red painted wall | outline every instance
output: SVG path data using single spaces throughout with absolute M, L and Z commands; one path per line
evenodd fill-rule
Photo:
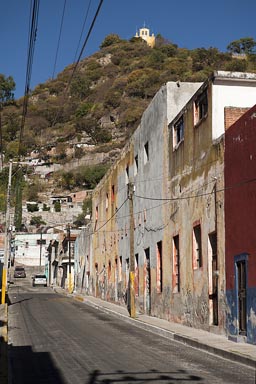
M 248 287 L 256 287 L 256 188 L 256 105 L 247 112 L 225 132 L 224 179 L 225 177 L 225 245 L 226 267 L 226 288 L 230 289 L 234 288 L 234 256 L 243 253 L 249 253 L 248 266 Z

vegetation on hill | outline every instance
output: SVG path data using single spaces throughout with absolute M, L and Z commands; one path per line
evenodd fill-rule
M 161 85 L 168 81 L 204 81 L 213 70 L 244 71 L 256 71 L 256 55 L 252 52 L 256 44 L 252 38 L 240 39 L 229 44 L 227 53 L 222 53 L 216 48 L 199 48 L 192 50 L 182 48 L 164 39 L 160 34 L 156 38 L 156 46 L 152 50 L 141 38 L 133 38 L 129 41 L 123 40 L 116 34 L 111 34 L 104 39 L 98 52 L 80 62 L 76 71 L 73 73 L 73 65 L 68 66 L 54 79 L 38 85 L 31 94 L 29 102 L 23 138 L 23 154 L 28 153 L 37 148 L 41 156 L 46 156 L 48 148 L 53 146 L 57 147 L 56 161 L 61 156 L 65 158 L 65 153 L 70 144 L 85 143 L 97 146 L 111 142 L 118 143 L 125 141 L 131 134 L 137 126 L 143 112 L 150 101 Z M 18 145 L 20 121 L 22 112 L 22 98 L 9 105 L 3 107 L 2 120 L 2 148 L 7 158 L 16 154 Z M 239 54 L 246 53 L 239 60 L 233 57 L 233 53 Z
M 103 41 L 98 52 L 80 62 L 76 70 L 73 65 L 66 67 L 57 77 L 37 86 L 30 95 L 24 130 L 21 138 L 20 131 L 22 115 L 23 99 L 13 100 L 13 89 L 15 84 L 12 78 L 0 74 L 0 108 L 1 114 L 0 135 L 1 157 L 4 152 L 5 162 L 18 155 L 18 151 L 25 156 L 36 150 L 39 157 L 48 161 L 65 163 L 71 159 L 83 157 L 88 151 L 89 146 L 92 154 L 98 151 L 108 151 L 122 147 L 136 128 L 143 112 L 159 88 L 168 81 L 203 81 L 215 70 L 256 72 L 256 57 L 255 50 L 256 42 L 251 38 L 244 38 L 231 42 L 227 48 L 227 52 L 220 52 L 216 47 L 191 49 L 181 48 L 157 34 L 156 45 L 152 49 L 142 39 L 133 37 L 129 41 L 121 39 L 117 34 L 109 34 Z M 94 187 L 107 169 L 105 167 L 81 169 L 70 172 L 63 172 L 57 176 L 59 186 L 68 189 Z M 0 210 L 3 205 L 0 195 Z M 5 174 L 1 177 L 6 184 Z

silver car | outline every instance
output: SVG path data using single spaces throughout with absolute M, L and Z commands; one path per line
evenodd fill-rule
M 35 274 L 37 275 L 33 276 L 32 281 L 32 286 L 34 287 L 40 285 L 42 285 L 46 287 L 47 285 L 47 279 L 46 275 L 42 274 Z

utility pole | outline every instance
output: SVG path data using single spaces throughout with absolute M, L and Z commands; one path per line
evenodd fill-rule
M 10 195 L 11 187 L 12 167 L 12 161 L 10 161 L 9 166 L 9 175 L 8 179 L 7 196 L 6 216 L 5 233 L 5 237 L 4 258 L 4 265 L 2 273 L 2 287 L 1 304 L 5 304 L 6 299 L 7 279 L 7 274 L 9 258 L 9 237 L 10 217 Z
M 135 265 L 134 244 L 134 220 L 133 205 L 134 183 L 130 182 L 129 181 L 128 188 L 129 209 L 130 223 L 130 267 L 129 278 L 130 308 L 130 315 L 131 319 L 136 317 L 135 301 Z
M 41 266 L 42 252 L 42 230 L 41 228 L 40 235 L 40 268 Z
M 67 228 L 67 232 L 68 248 L 69 265 L 68 283 L 68 287 L 69 293 L 72 293 L 72 289 L 71 274 L 71 255 L 70 238 L 70 225 L 68 224 Z

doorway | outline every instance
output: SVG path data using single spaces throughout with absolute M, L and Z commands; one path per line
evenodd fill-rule
M 236 261 L 236 267 L 237 289 L 237 293 L 238 315 L 238 325 L 239 335 L 246 336 L 247 334 L 247 320 L 246 322 L 247 313 L 246 309 L 247 303 L 247 275 L 246 260 L 244 259 Z
M 149 315 L 150 315 L 151 311 L 151 285 L 150 266 L 150 249 L 148 248 L 146 249 L 145 250 L 145 263 L 144 267 L 145 275 L 145 313 Z

